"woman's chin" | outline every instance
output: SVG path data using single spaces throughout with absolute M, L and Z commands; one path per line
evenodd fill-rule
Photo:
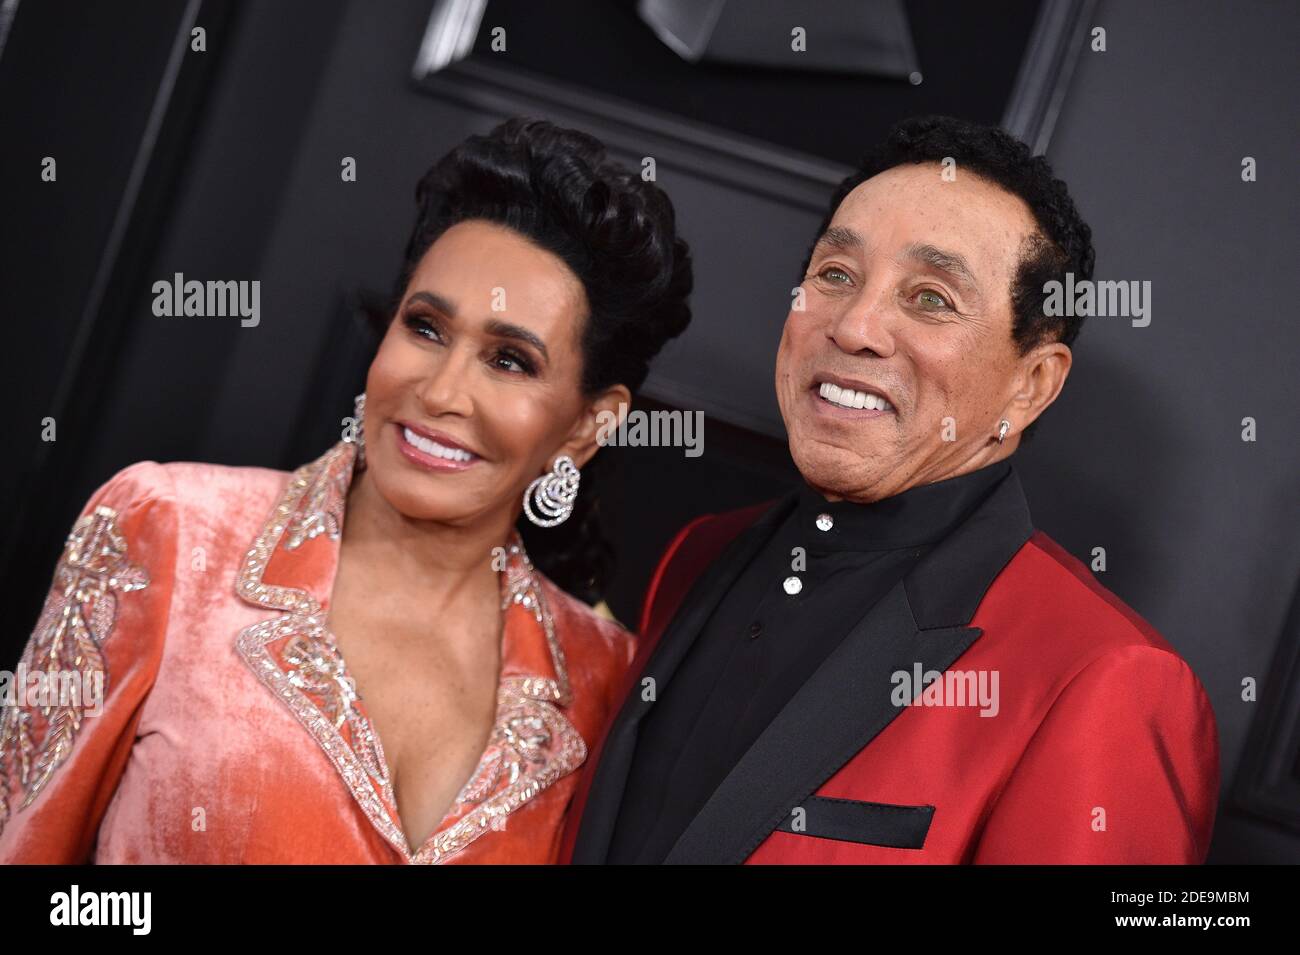
M 384 475 L 373 475 L 373 483 L 378 494 L 393 510 L 406 519 L 416 521 L 431 521 L 444 524 L 461 525 L 471 523 L 482 510 L 483 495 L 466 493 L 459 488 L 454 491 L 429 487 L 431 483 L 436 483 L 437 478 Z

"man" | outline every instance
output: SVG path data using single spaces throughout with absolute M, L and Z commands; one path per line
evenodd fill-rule
M 566 847 L 580 863 L 1198 863 L 1205 860 L 1216 808 L 1219 771 L 1216 722 L 1201 683 L 1168 643 L 1047 536 L 1034 529 L 1010 456 L 1065 383 L 1081 319 L 1044 310 L 1048 282 L 1091 279 L 1094 258 L 1089 230 L 1046 162 L 1004 132 L 944 117 L 902 122 L 837 191 L 806 266 L 776 357 L 776 389 L 793 459 L 807 484 L 776 503 L 698 519 L 676 535 L 654 577 L 641 618 L 643 643 L 622 709 L 594 754 L 570 816 Z

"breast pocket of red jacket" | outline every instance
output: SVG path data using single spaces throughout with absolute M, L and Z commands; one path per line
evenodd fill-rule
M 830 797 L 810 796 L 783 821 L 777 830 L 797 835 L 901 849 L 922 849 L 936 808 L 932 805 L 913 806 L 877 803 Z

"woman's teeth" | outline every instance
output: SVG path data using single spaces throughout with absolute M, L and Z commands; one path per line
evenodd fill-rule
M 887 411 L 894 410 L 892 405 L 882 397 L 868 392 L 842 388 L 830 382 L 822 382 L 819 391 L 821 398 L 845 408 Z
M 416 433 L 409 428 L 403 428 L 404 439 L 410 444 L 425 453 L 434 456 L 450 460 L 466 462 L 471 460 L 475 456 L 463 450 L 447 447 Z

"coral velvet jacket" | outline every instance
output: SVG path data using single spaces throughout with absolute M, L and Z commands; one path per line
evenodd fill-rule
M 433 834 L 420 847 L 407 844 L 383 753 L 326 622 L 356 446 L 343 441 L 297 472 L 146 461 L 121 470 L 94 494 L 74 527 L 22 662 L 28 670 L 104 673 L 101 713 L 87 696 L 5 707 L 0 729 L 0 863 L 263 863 L 554 862 L 564 818 L 589 746 L 612 713 L 615 692 L 635 649 L 629 633 L 562 591 L 532 567 L 516 535 L 498 555 L 504 617 L 496 719 L 480 763 Z
M 1014 468 L 972 515 L 859 621 L 846 621 L 844 640 L 779 714 L 707 801 L 664 861 L 678 863 L 1200 863 L 1206 857 L 1217 805 L 1219 758 L 1215 718 L 1200 681 L 1167 642 L 1049 537 L 1035 530 Z M 724 593 L 794 505 L 793 495 L 779 502 L 697 519 L 678 533 L 659 564 L 643 604 L 640 650 L 625 682 L 626 700 L 585 771 L 566 832 L 564 858 L 579 863 L 604 862 L 636 743 L 638 721 L 651 707 L 641 681 L 653 677 L 657 694 L 671 693 L 673 673 Z M 997 713 L 966 705 L 897 705 L 894 676 L 917 668 L 949 675 L 998 672 Z

